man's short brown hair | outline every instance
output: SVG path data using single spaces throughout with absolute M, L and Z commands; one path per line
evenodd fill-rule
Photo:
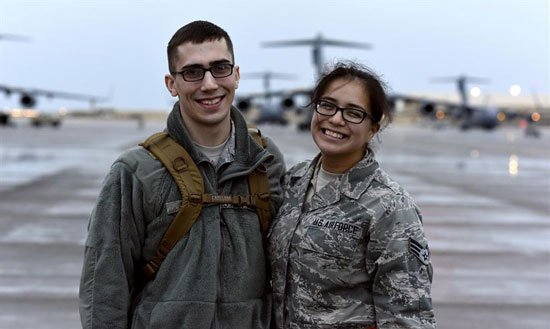
M 234 55 L 232 42 L 227 32 L 221 28 L 214 24 L 206 21 L 194 21 L 180 28 L 172 37 L 168 44 L 167 50 L 169 70 L 171 74 L 178 69 L 175 67 L 178 57 L 177 47 L 182 44 L 189 42 L 196 44 L 224 39 L 226 42 L 228 50 L 234 62 Z

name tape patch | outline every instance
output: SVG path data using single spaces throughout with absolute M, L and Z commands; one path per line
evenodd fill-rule
M 360 226 L 342 222 L 334 220 L 327 220 L 320 218 L 315 218 L 311 224 L 311 226 L 321 227 L 342 232 L 352 235 L 356 237 L 360 237 L 362 231 Z

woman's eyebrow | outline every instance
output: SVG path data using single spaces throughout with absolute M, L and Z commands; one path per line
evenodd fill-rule
M 342 107 L 348 108 L 353 108 L 361 110 L 366 112 L 366 109 L 359 105 L 353 103 L 349 103 Z M 338 101 L 335 99 L 331 97 L 321 97 L 320 100 L 323 100 L 328 101 L 333 103 L 337 103 Z M 343 106 L 339 106 L 341 107 Z

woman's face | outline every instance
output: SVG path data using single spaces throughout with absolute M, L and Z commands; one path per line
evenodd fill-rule
M 338 111 L 332 116 L 327 116 L 314 112 L 311 123 L 311 130 L 313 138 L 320 150 L 323 156 L 323 161 L 328 160 L 332 160 L 339 161 L 340 165 L 350 168 L 363 158 L 366 146 L 379 129 L 379 124 L 375 124 L 368 117 L 358 124 L 345 121 L 342 116 L 342 111 Z M 320 100 L 332 103 L 342 108 L 349 108 L 358 109 L 372 115 L 369 102 L 369 98 L 360 82 L 356 80 L 341 79 L 337 79 L 330 83 L 325 91 L 321 96 Z

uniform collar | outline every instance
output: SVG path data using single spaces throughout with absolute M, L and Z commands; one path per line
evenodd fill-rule
M 374 174 L 379 167 L 379 165 L 375 158 L 374 152 L 369 147 L 364 157 L 342 177 L 340 185 L 340 192 L 349 198 L 356 200 L 367 190 L 375 176 Z
M 232 107 L 231 110 L 232 129 L 233 147 L 230 149 L 234 150 L 232 155 L 237 163 L 243 166 L 248 167 L 259 162 L 265 161 L 266 151 L 260 146 L 253 142 L 248 133 L 247 123 L 242 115 L 236 108 Z M 194 144 L 183 122 L 180 111 L 179 102 L 176 102 L 167 120 L 167 133 L 177 142 L 184 147 L 196 163 L 205 161 L 209 161 L 207 157 L 202 154 Z
M 315 204 L 315 208 L 323 207 L 338 202 L 343 195 L 351 199 L 357 200 L 366 190 L 370 185 L 374 177 L 374 173 L 379 167 L 372 150 L 368 149 L 364 157 L 347 172 L 341 178 L 338 182 L 332 182 L 319 191 L 318 195 L 314 195 L 312 199 L 312 204 Z M 291 175 L 292 184 L 302 190 L 304 196 L 310 181 L 314 174 L 316 165 L 320 160 L 322 154 L 318 153 L 308 166 L 302 166 Z

